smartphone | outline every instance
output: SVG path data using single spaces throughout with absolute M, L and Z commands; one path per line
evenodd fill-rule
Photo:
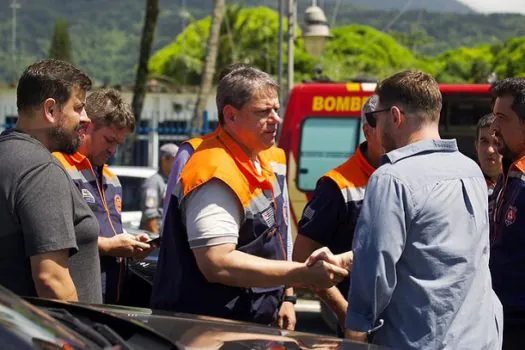
M 158 237 L 151 238 L 147 241 L 145 242 L 151 245 L 160 245 L 160 236 L 156 236 Z

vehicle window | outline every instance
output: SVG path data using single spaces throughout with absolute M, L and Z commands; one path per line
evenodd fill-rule
M 486 94 L 482 95 L 462 94 L 456 94 L 452 95 L 443 95 L 443 105 L 440 120 L 440 133 L 442 138 L 456 138 L 459 150 L 466 155 L 474 159 L 476 158 L 475 148 L 474 146 L 476 125 L 478 120 L 483 116 L 491 112 L 491 96 Z
M 123 211 L 140 211 L 139 196 L 140 192 L 140 188 L 144 180 L 144 179 L 139 177 L 123 176 L 118 176 L 121 183 L 123 192 Z
M 480 117 L 490 112 L 491 108 L 491 97 L 486 95 L 484 96 L 445 96 L 443 98 L 443 107 L 442 114 L 446 113 L 446 119 L 448 122 L 449 127 L 460 126 L 471 126 L 476 124 Z
M 311 117 L 304 120 L 301 132 L 299 156 L 298 187 L 304 191 L 314 191 L 317 180 L 328 171 L 346 161 L 354 152 L 360 140 L 365 138 L 361 134 L 360 119 L 353 117 L 334 118 L 316 117 Z

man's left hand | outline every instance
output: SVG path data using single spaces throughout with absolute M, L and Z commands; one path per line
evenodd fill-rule
M 132 257 L 135 261 L 139 261 L 142 260 L 152 253 L 158 246 L 154 244 L 150 244 L 150 248 L 148 249 L 140 250 L 134 253 Z M 140 242 L 146 243 L 152 238 L 146 233 L 142 233 L 136 236 L 135 235 L 136 240 Z
M 296 320 L 295 305 L 290 302 L 283 302 L 279 311 L 278 315 L 277 324 L 279 328 L 294 331 L 296 324 Z

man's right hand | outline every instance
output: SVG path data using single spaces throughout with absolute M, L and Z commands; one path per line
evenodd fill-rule
M 314 251 L 308 258 L 306 261 L 307 266 L 311 266 L 320 261 L 324 261 L 342 268 L 350 272 L 352 267 L 353 261 L 353 252 L 351 251 L 342 254 L 334 255 L 327 247 L 323 247 Z
M 309 266 L 307 272 L 307 277 L 306 281 L 308 287 L 315 289 L 324 289 L 329 288 L 335 285 L 344 279 L 348 277 L 349 271 L 345 269 L 322 260 L 318 260 Z
M 133 235 L 126 233 L 121 233 L 110 238 L 100 237 L 98 243 L 100 254 L 119 257 L 128 257 L 140 259 L 148 255 L 155 249 L 155 247 L 143 242 Z

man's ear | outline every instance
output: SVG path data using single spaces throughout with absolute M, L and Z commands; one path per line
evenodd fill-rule
M 43 106 L 45 119 L 50 123 L 56 123 L 57 121 L 58 113 L 57 115 L 58 110 L 58 106 L 55 99 L 51 98 L 49 98 L 44 101 Z
M 225 123 L 228 124 L 235 122 L 236 118 L 236 113 L 237 111 L 233 106 L 229 105 L 225 105 L 223 109 L 223 114 Z
M 397 106 L 393 106 L 391 109 L 391 113 L 393 117 L 393 121 L 396 128 L 398 128 L 402 125 L 404 121 L 404 117 L 402 112 L 401 111 Z
M 371 129 L 369 125 L 366 123 L 364 123 L 362 127 L 362 130 L 365 137 L 366 138 L 368 139 L 370 136 Z

